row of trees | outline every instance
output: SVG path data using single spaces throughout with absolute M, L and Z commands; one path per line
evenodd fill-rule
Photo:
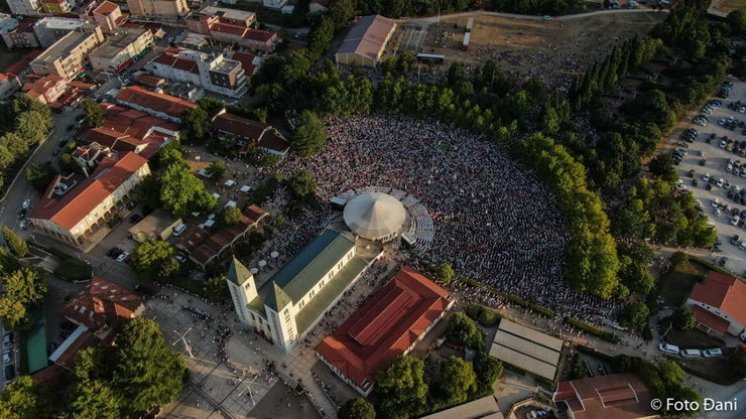
M 43 271 L 28 267 L 22 267 L 18 259 L 26 256 L 28 252 L 28 246 L 24 240 L 7 227 L 2 226 L 2 235 L 8 248 L 0 248 L 0 310 L 0 319 L 7 329 L 16 329 L 28 325 L 30 321 L 29 309 L 40 304 L 48 290 Z
M 25 96 L 13 100 L 0 106 L 0 191 L 4 191 L 7 182 L 14 177 L 24 163 L 36 145 L 45 140 L 53 126 L 53 116 L 48 106 Z
M 53 412 L 51 398 L 53 389 L 43 388 L 28 376 L 21 376 L 10 382 L 0 394 L 0 418 L 45 418 L 49 417 L 118 419 L 124 417 L 136 417 L 154 406 L 169 403 L 176 399 L 184 387 L 187 372 L 181 356 L 166 343 L 156 323 L 146 318 L 138 317 L 127 321 L 117 339 L 116 346 L 88 348 L 77 352 L 71 387 L 64 397 L 65 408 L 60 412 Z

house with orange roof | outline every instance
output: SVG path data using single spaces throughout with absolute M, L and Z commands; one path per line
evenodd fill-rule
M 94 20 L 101 28 L 103 32 L 110 33 L 116 29 L 122 21 L 122 14 L 118 5 L 110 1 L 106 0 L 92 11 L 92 15 Z
M 396 357 L 408 354 L 412 350 L 455 303 L 455 298 L 441 287 L 423 275 L 408 267 L 404 267 L 379 291 L 371 297 L 334 332 L 323 339 L 316 349 L 316 355 L 337 375 L 364 396 L 369 395 L 374 387 L 374 376 L 376 371 L 388 368 Z
M 139 86 L 126 87 L 119 91 L 116 99 L 119 104 L 147 113 L 153 116 L 177 123 L 181 123 L 181 116 L 184 111 L 188 109 L 194 109 L 199 106 L 192 102 L 177 97 L 162 93 L 158 93 L 151 91 Z
M 700 328 L 712 334 L 723 334 L 740 335 L 746 326 L 746 283 L 734 276 L 710 270 L 703 282 L 695 284 L 689 297 L 684 305 L 692 310 Z
M 68 82 L 66 79 L 55 74 L 49 74 L 39 78 L 32 82 L 28 82 L 23 85 L 23 91 L 26 96 L 45 104 L 50 105 L 56 102 L 68 89 Z
M 151 173 L 146 158 L 131 152 L 121 154 L 111 153 L 103 158 L 88 178 L 78 175 L 56 176 L 32 211 L 28 216 L 29 223 L 39 232 L 53 238 L 80 248 L 86 252 L 103 237 L 96 234 L 109 220 L 120 212 L 133 197 L 135 188 Z
M 562 416 L 577 419 L 650 419 L 660 417 L 658 413 L 651 408 L 652 395 L 650 391 L 640 378 L 632 374 L 622 373 L 591 377 L 576 380 L 560 382 L 556 391 L 553 395 L 552 399 L 562 413 L 567 413 Z

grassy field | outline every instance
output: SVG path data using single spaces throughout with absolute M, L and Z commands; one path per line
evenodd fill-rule
M 666 305 L 677 307 L 681 305 L 686 299 L 690 293 L 692 288 L 696 282 L 700 281 L 708 271 L 706 267 L 695 261 L 691 261 L 682 268 L 678 270 L 664 274 L 660 279 L 661 289 L 660 294 L 663 298 Z

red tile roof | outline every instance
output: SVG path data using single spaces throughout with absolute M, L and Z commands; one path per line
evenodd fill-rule
M 178 55 L 180 50 L 177 48 L 168 48 L 163 51 L 163 53 L 154 59 L 154 62 L 180 70 L 193 73 L 194 74 L 199 74 L 199 70 L 196 61 L 190 58 L 186 58 Z
M 134 152 L 141 146 L 145 145 L 145 142 L 127 134 L 122 133 L 111 128 L 104 127 L 100 127 L 89 130 L 83 137 L 88 141 L 95 142 L 116 151 L 130 151 Z
M 564 402 L 571 409 L 575 419 L 626 419 L 653 416 L 657 413 L 650 408 L 652 397 L 646 386 L 637 376 L 627 373 L 593 377 L 577 380 L 560 382 L 552 400 L 556 402 Z
M 267 43 L 277 35 L 273 32 L 253 29 L 227 23 L 218 22 L 220 23 L 215 23 L 210 26 L 210 30 L 213 31 L 232 35 L 259 42 Z
M 119 6 L 109 1 L 105 1 L 99 5 L 95 10 L 94 8 L 94 13 L 100 14 L 103 15 L 107 15 L 113 12 L 117 9 L 119 8 Z
M 746 325 L 746 283 L 735 277 L 717 272 L 711 271 L 702 283 L 695 284 L 690 297 L 693 300 L 718 308 L 742 325 Z
M 142 305 L 142 299 L 124 288 L 95 276 L 89 285 L 79 293 L 77 297 L 65 305 L 61 312 L 64 317 L 77 324 L 82 324 L 94 331 L 106 325 L 113 327 L 119 325 L 122 321 L 135 317 Z
M 165 79 L 158 77 L 145 73 L 138 75 L 136 81 L 146 86 L 153 87 L 157 87 L 164 83 L 165 83 Z
M 235 60 L 240 62 L 243 68 L 246 75 L 251 77 L 256 71 L 256 67 L 253 62 L 255 55 L 245 52 L 240 51 L 236 51 L 231 58 Z
M 411 346 L 426 329 L 439 318 L 453 300 L 445 290 L 424 276 L 405 266 L 378 292 L 361 307 L 332 334 L 323 339 L 315 350 L 338 370 L 364 390 L 363 382 L 367 381 L 372 384 L 375 371 L 387 368 L 393 360 Z
M 156 93 L 138 86 L 133 86 L 122 89 L 117 96 L 117 100 L 126 103 L 135 104 L 156 111 L 164 113 L 173 117 L 179 118 L 185 110 L 197 108 L 197 104 L 169 95 Z
M 148 163 L 146 159 L 133 153 L 128 153 L 119 160 L 105 159 L 91 175 L 60 198 L 54 195 L 52 189 L 59 176 L 55 180 L 29 216 L 32 219 L 47 219 L 53 221 L 61 227 L 69 230 L 74 227 L 115 190 L 132 176 L 136 172 Z
M 258 141 L 268 126 L 260 122 L 247 119 L 231 113 L 225 112 L 216 116 L 213 121 L 213 128 L 219 131 L 234 135 L 241 138 L 252 141 Z
M 179 127 L 177 124 L 155 117 L 143 112 L 107 103 L 101 104 L 105 108 L 106 118 L 103 127 L 111 128 L 123 133 L 131 135 L 137 138 L 144 138 L 152 127 L 159 127 L 174 132 L 179 132 Z
M 692 309 L 693 313 L 697 321 L 705 325 L 713 330 L 722 334 L 726 333 L 730 325 L 728 321 L 698 306 L 694 305 L 693 304 Z

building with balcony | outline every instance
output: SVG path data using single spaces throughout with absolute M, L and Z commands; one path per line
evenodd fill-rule
M 57 175 L 33 210 L 28 216 L 29 223 L 39 232 L 61 241 L 86 250 L 102 238 L 96 233 L 133 198 L 135 189 L 150 173 L 150 169 L 145 158 L 131 152 L 120 156 L 114 153 L 103 156 L 95 170 L 86 178 L 76 174 L 65 176 Z
M 189 13 L 189 8 L 186 0 L 127 0 L 127 5 L 132 16 L 148 17 L 171 18 L 183 17 Z
M 7 0 L 7 3 L 11 12 L 13 15 L 32 16 L 37 16 L 41 14 L 41 0 Z
M 105 42 L 90 53 L 89 59 L 94 69 L 110 72 L 119 72 L 136 61 L 141 56 L 154 44 L 154 40 L 151 30 L 144 28 L 132 28 L 120 27 L 110 34 Z
M 101 28 L 103 32 L 110 33 L 114 31 L 123 19 L 121 11 L 118 5 L 109 1 L 104 1 L 91 12 L 93 19 Z
M 41 0 L 41 8 L 43 12 L 50 14 L 64 14 L 70 12 L 72 8 L 71 3 L 67 0 Z
M 145 65 L 145 69 L 153 75 L 177 82 L 191 83 L 208 91 L 233 98 L 241 98 L 248 92 L 248 84 L 243 67 L 239 61 L 227 58 L 222 54 L 210 54 L 193 50 L 173 48 L 168 48 L 159 56 Z
M 85 24 L 85 21 L 73 18 L 47 17 L 36 22 L 33 27 L 33 30 L 38 40 L 41 47 L 47 48 L 69 33 L 78 29 Z
M 0 35 L 9 50 L 21 48 L 36 48 L 40 46 L 38 41 L 34 33 L 33 28 L 36 21 L 31 19 L 24 19 L 20 21 L 13 18 L 5 14 L 0 14 Z
M 86 24 L 64 36 L 48 48 L 30 63 L 30 67 L 34 73 L 42 75 L 53 74 L 63 77 L 69 80 L 74 79 L 83 67 L 90 52 L 103 43 L 105 39 L 100 28 L 92 24 Z

